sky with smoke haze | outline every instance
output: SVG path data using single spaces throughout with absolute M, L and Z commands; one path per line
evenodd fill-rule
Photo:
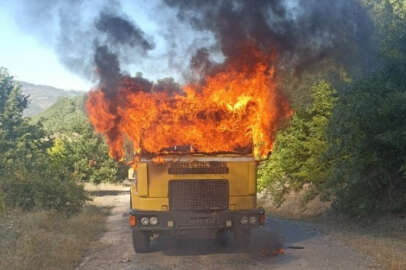
M 52 48 L 45 46 L 32 36 L 23 32 L 19 29 L 10 13 L 0 3 L 0 34 L 1 38 L 0 47 L 0 66 L 8 68 L 9 72 L 17 79 L 38 84 L 43 84 L 68 89 L 83 90 L 87 90 L 90 86 L 89 82 L 66 70 L 63 65 L 59 62 L 57 55 L 53 52 Z
M 150 1 L 54 1 L 42 0 L 38 1 L 16 0 L 0 2 L 0 65 L 8 68 L 10 73 L 17 79 L 39 84 L 45 84 L 67 89 L 88 90 L 95 85 L 95 79 L 89 74 L 83 75 L 81 71 L 64 62 L 64 54 L 69 56 L 69 45 L 79 51 L 78 55 L 80 60 L 80 45 L 82 41 L 83 49 L 87 49 L 85 41 L 72 35 L 70 40 L 68 32 L 65 47 L 61 43 L 63 39 L 60 34 L 61 29 L 59 25 L 62 17 L 59 13 L 64 9 L 73 13 L 67 15 L 82 25 L 93 26 L 95 18 L 103 9 L 107 2 L 112 2 L 111 6 L 121 6 L 123 13 L 128 18 L 147 34 L 154 44 L 154 48 L 149 54 L 148 60 L 141 57 L 137 59 L 127 59 L 128 64 L 125 68 L 133 75 L 137 72 L 142 72 L 144 76 L 154 80 L 164 77 L 180 78 L 176 68 L 169 69 L 168 65 L 183 66 L 181 62 L 171 58 L 169 50 L 186 51 L 192 42 L 199 42 L 187 37 L 175 45 L 165 43 L 165 36 L 173 34 L 164 29 L 167 24 L 176 20 L 176 14 L 163 4 L 160 0 Z M 63 3 L 81 2 L 80 14 L 75 14 L 74 9 L 68 5 L 63 8 Z M 184 34 L 192 29 L 179 23 L 174 31 L 180 31 Z M 81 60 L 86 61 L 85 57 L 88 52 L 84 52 Z
M 224 60 L 238 57 L 242 52 L 239 45 L 248 40 L 252 41 L 263 50 L 277 50 L 279 60 L 278 66 L 299 72 L 327 57 L 344 64 L 357 60 L 351 56 L 372 51 L 371 40 L 372 22 L 358 0 L 258 0 L 254 1 L 188 0 L 98 0 L 38 0 L 17 0 L 0 2 L 0 65 L 8 68 L 17 79 L 71 89 L 87 90 L 97 84 L 112 92 L 122 76 L 131 75 L 141 72 L 143 77 L 152 81 L 169 76 L 182 84 L 191 78 L 190 70 L 199 68 L 203 75 L 212 67 L 219 66 Z

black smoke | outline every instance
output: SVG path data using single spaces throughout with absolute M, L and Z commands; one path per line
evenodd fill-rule
M 124 14 L 110 13 L 106 11 L 102 11 L 94 23 L 96 30 L 100 33 L 104 35 L 104 41 L 100 41 L 103 37 L 98 36 L 94 42 L 94 64 L 96 65 L 98 74 L 100 78 L 99 82 L 102 90 L 112 96 L 116 90 L 122 76 L 120 65 L 120 60 L 126 62 L 131 62 L 131 57 L 135 57 L 144 54 L 148 51 L 154 49 L 154 43 L 146 38 L 146 36 L 144 32 Z
M 165 0 L 166 4 L 177 9 L 177 15 L 180 20 L 189 23 L 198 31 L 211 31 L 214 35 L 221 51 L 226 58 L 238 58 L 242 53 L 238 44 L 248 40 L 256 42 L 262 49 L 267 50 L 273 49 L 280 55 L 282 68 L 293 68 L 299 73 L 326 58 L 332 58 L 341 64 L 348 65 L 355 61 L 364 61 L 356 56 L 371 53 L 373 49 L 371 37 L 373 29 L 373 24 L 366 9 L 362 6 L 358 0 L 257 0 L 253 1 L 239 0 L 232 1 L 222 0 Z M 194 58 L 208 59 L 201 47 Z M 193 60 L 192 67 L 197 62 Z M 206 61 L 204 66 L 210 65 Z
M 143 50 L 150 50 L 154 48 L 154 44 L 150 41 L 145 38 L 145 33 L 137 26 L 128 19 L 130 18 L 120 17 L 116 14 L 110 14 L 103 11 L 98 18 L 95 23 L 96 29 L 101 32 L 106 34 L 108 38 L 108 42 L 113 45 L 120 45 L 118 46 L 126 45 L 132 47 L 139 47 Z
M 160 21 L 160 27 L 166 29 L 160 33 L 167 46 L 166 59 L 156 59 L 162 61 L 173 62 L 173 59 L 181 59 L 182 63 L 178 67 L 186 79 L 196 72 L 200 78 L 218 66 L 214 60 L 220 54 L 225 59 L 237 59 L 243 54 L 241 43 L 248 41 L 253 42 L 264 51 L 276 50 L 279 58 L 278 68 L 286 70 L 294 70 L 298 74 L 325 59 L 331 59 L 343 65 L 361 64 L 372 54 L 374 47 L 371 37 L 373 29 L 373 24 L 365 8 L 359 0 L 169 0 L 162 0 L 151 19 Z M 52 44 L 62 63 L 72 71 L 88 79 L 97 80 L 104 92 L 111 96 L 115 93 L 117 85 L 126 74 L 127 66 L 134 65 L 140 68 L 140 64 L 156 47 L 154 39 L 137 24 L 137 18 L 130 17 L 125 11 L 118 0 L 91 1 L 79 0 L 66 1 L 62 0 L 43 0 L 39 1 L 17 0 L 22 8 L 19 16 L 24 18 L 24 29 L 31 32 L 47 42 Z M 180 87 L 172 79 L 160 81 L 159 86 L 149 87 L 155 91 L 160 91 L 166 85 L 178 93 Z M 179 46 L 186 37 L 195 39 L 188 48 L 192 53 L 181 52 L 171 49 Z M 214 36 L 215 44 L 202 45 L 202 38 L 197 33 L 209 33 Z M 178 31 L 180 24 L 192 26 L 194 33 Z M 176 14 L 176 18 L 171 17 L 167 14 Z M 168 24 L 161 23 L 166 19 Z M 170 10 L 175 12 L 163 12 Z
M 97 72 L 100 78 L 100 82 L 99 82 L 101 86 L 103 91 L 110 96 L 114 95 L 114 91 L 117 87 L 122 77 L 121 74 L 120 66 L 117 55 L 111 52 L 107 46 L 95 45 L 94 62 L 97 68 Z

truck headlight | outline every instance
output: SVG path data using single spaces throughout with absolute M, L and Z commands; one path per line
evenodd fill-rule
M 247 216 L 243 216 L 240 220 L 240 223 L 243 224 L 243 225 L 248 223 L 248 217 Z
M 142 217 L 141 220 L 141 224 L 145 226 L 148 225 L 149 225 L 149 221 L 148 217 Z
M 150 217 L 149 219 L 149 223 L 152 225 L 157 225 L 158 223 L 158 218 L 156 217 Z
M 256 224 L 257 222 L 257 217 L 253 216 L 252 215 L 249 219 L 249 223 L 252 224 Z

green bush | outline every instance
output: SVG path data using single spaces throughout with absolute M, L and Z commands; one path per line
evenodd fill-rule
M 127 174 L 127 167 L 124 163 L 117 162 L 110 158 L 108 152 L 108 146 L 104 141 L 102 136 L 95 133 L 87 119 L 82 118 L 71 122 L 71 129 L 58 134 L 54 146 L 50 149 L 49 153 L 53 161 L 61 167 L 72 173 L 72 177 L 76 180 L 82 182 L 89 182 L 97 184 L 104 182 L 118 182 L 124 180 Z
M 27 211 L 37 208 L 49 210 L 55 210 L 69 214 L 77 212 L 84 204 L 88 198 L 82 186 L 77 184 L 71 180 L 65 179 L 62 181 L 54 175 L 44 174 L 39 173 L 37 174 L 33 174 L 29 177 L 20 178 L 17 176 L 4 178 L 0 180 L 2 183 L 2 188 L 6 194 L 5 198 L 5 202 L 8 207 L 17 207 Z
M 272 193 L 275 203 L 281 204 L 286 193 L 292 190 L 300 190 L 306 183 L 311 184 L 316 188 L 324 182 L 328 173 L 328 163 L 323 161 L 323 156 L 327 148 L 327 143 L 326 130 L 331 114 L 335 100 L 333 96 L 334 91 L 330 85 L 324 81 L 315 84 L 311 87 L 312 97 L 312 104 L 303 110 L 295 113 L 291 119 L 287 128 L 278 133 L 276 139 L 273 151 L 268 161 L 264 162 L 259 168 L 259 185 L 260 189 L 266 188 Z
M 340 211 L 352 215 L 367 215 L 378 212 L 394 212 L 406 210 L 406 82 L 406 63 L 396 63 L 392 63 L 369 78 L 354 83 L 350 88 L 340 93 L 339 101 L 335 107 L 329 131 L 329 156 L 332 163 L 332 172 L 327 183 L 327 188 L 331 190 L 335 198 L 334 206 Z
M 47 110 L 33 118 L 31 122 L 38 123 L 42 123 L 45 129 L 48 133 L 56 138 L 55 144 L 50 151 L 52 158 L 57 162 L 63 164 L 68 171 L 72 172 L 75 180 L 82 182 L 89 182 L 97 184 L 103 182 L 119 182 L 125 179 L 127 174 L 127 167 L 124 163 L 115 161 L 109 157 L 109 149 L 101 134 L 96 134 L 86 115 L 84 102 L 86 98 L 85 95 L 72 98 L 61 98 Z

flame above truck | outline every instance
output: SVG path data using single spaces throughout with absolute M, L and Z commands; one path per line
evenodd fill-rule
M 248 43 L 243 46 L 241 57 L 227 59 L 224 63 L 211 71 L 201 80 L 187 84 L 180 93 L 166 89 L 155 90 L 138 79 L 123 75 L 113 96 L 100 89 L 90 92 L 86 104 L 89 117 L 97 132 L 105 135 L 112 157 L 118 160 L 123 158 L 125 151 L 125 140 L 129 141 L 136 158 L 147 154 L 158 156 L 173 153 L 203 153 L 207 154 L 220 153 L 252 153 L 256 159 L 266 158 L 272 148 L 276 132 L 282 119 L 288 119 L 292 112 L 288 100 L 277 90 L 274 75 L 275 52 L 266 53 L 252 43 Z M 135 163 L 140 159 L 135 158 Z M 172 150 L 177 146 L 176 151 Z

